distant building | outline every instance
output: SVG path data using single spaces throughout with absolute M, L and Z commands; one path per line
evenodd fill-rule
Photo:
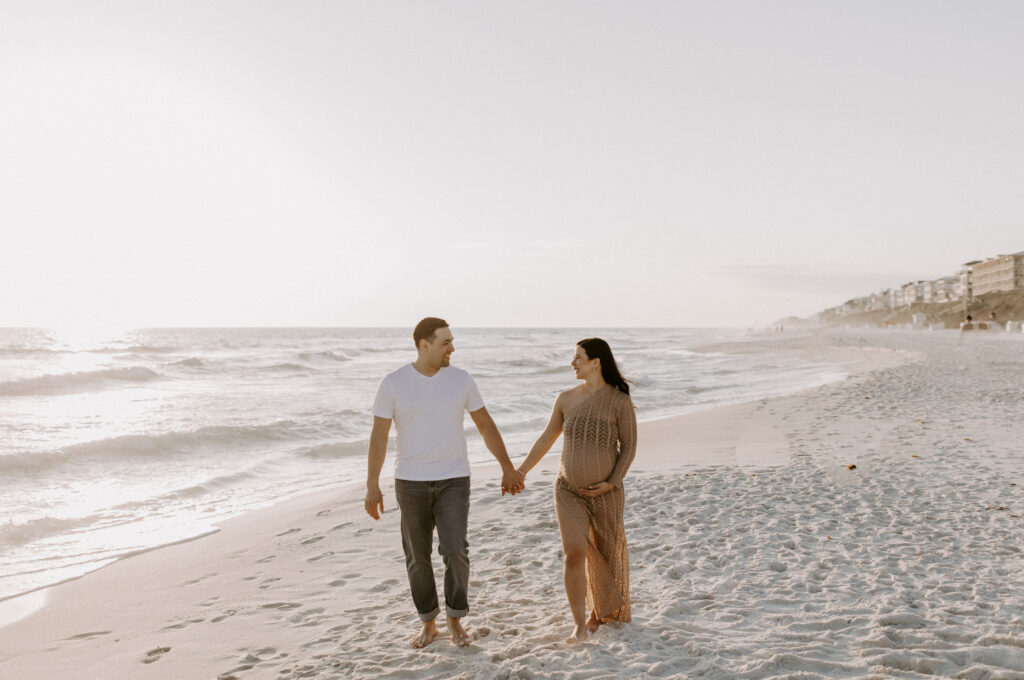
M 1024 289 L 1024 250 L 1018 253 L 1007 255 L 1001 255 L 973 265 L 973 295 L 981 295 L 989 292 L 1019 290 Z
M 958 300 L 960 297 L 957 293 L 957 288 L 958 280 L 956 276 L 948 276 L 935 280 L 935 293 L 937 302 L 949 302 Z
M 974 295 L 973 286 L 973 268 L 982 262 L 977 260 L 973 260 L 962 265 L 958 275 L 959 283 L 958 281 L 957 296 L 961 299 L 972 300 Z
M 917 281 L 905 284 L 900 288 L 901 298 L 901 306 L 908 306 L 923 301 L 923 281 Z
M 953 301 L 959 298 L 957 291 L 958 278 L 954 276 L 948 276 L 936 280 L 923 282 L 922 287 L 922 301 L 927 304 L 932 304 L 943 303 Z
M 928 304 L 932 303 L 934 301 L 935 293 L 935 281 L 924 281 L 921 285 L 921 290 L 922 294 L 921 298 L 923 303 Z

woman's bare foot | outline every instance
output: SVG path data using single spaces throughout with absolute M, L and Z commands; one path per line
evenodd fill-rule
M 597 619 L 596 614 L 592 611 L 590 617 L 586 624 L 586 629 L 591 633 L 596 633 L 599 627 L 603 622 Z
M 422 628 L 418 635 L 413 638 L 410 643 L 411 647 L 419 649 L 427 646 L 435 639 L 439 632 L 433 619 L 429 621 L 422 622 Z
M 446 622 L 452 644 L 458 646 L 462 647 L 470 645 L 473 637 L 464 630 L 458 618 L 447 616 Z
M 588 637 L 588 632 L 586 624 L 580 624 L 575 626 L 573 634 L 565 640 L 566 642 L 572 644 L 583 643 Z

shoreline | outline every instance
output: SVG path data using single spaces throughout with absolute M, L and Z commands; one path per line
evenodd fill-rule
M 308 502 L 322 498 L 321 505 L 329 498 L 344 497 L 361 494 L 363 486 L 360 481 L 331 488 L 299 494 L 218 522 L 214 530 L 167 544 L 162 544 L 120 556 L 110 563 L 84 574 L 0 600 L 0 631 L 37 612 L 48 604 L 60 588 L 142 555 L 215 537 L 239 521 L 266 513 L 274 514 L 293 504 Z M 694 348 L 694 351 L 709 352 L 732 351 L 758 353 L 794 351 L 810 361 L 823 361 L 821 337 L 817 333 L 799 332 L 785 338 L 756 338 Z M 736 403 L 717 404 L 685 413 L 639 422 L 640 434 L 649 429 L 658 434 L 679 427 L 679 421 L 702 420 L 708 415 L 717 423 L 721 415 L 728 418 L 735 412 L 765 400 L 754 399 Z M 848 377 L 879 368 L 878 358 L 863 355 L 864 350 L 877 348 L 851 348 L 846 351 L 835 351 L 827 357 L 828 361 L 844 368 Z M 682 466 L 695 466 L 724 464 L 719 455 L 705 447 L 694 446 L 688 459 L 677 462 Z M 497 471 L 497 462 L 489 461 L 472 465 L 475 476 Z M 557 456 L 554 450 L 530 474 L 557 467 Z M 767 399 L 784 399 L 812 392 L 822 386 L 817 385 Z M 388 488 L 394 487 L 391 472 L 381 478 Z M 776 461 L 777 454 L 769 452 L 765 461 Z M 393 452 L 389 450 L 389 461 L 393 461 Z

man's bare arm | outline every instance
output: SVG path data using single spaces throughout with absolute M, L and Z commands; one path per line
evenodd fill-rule
M 507 491 L 514 495 L 524 489 L 523 475 L 515 469 L 507 453 L 503 440 L 497 427 L 485 407 L 484 407 L 470 413 L 472 418 L 486 445 L 501 467 L 502 471 L 502 496 Z
M 392 420 L 374 416 L 368 451 L 368 457 L 367 490 L 364 502 L 366 511 L 373 519 L 378 520 L 383 510 L 383 499 L 379 484 L 380 474 L 386 458 L 388 439 Z

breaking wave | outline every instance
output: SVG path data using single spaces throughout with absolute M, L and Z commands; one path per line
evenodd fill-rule
M 289 421 L 280 421 L 269 425 L 246 427 L 220 426 L 203 427 L 189 432 L 176 432 L 154 435 L 129 435 L 78 444 L 55 450 L 19 453 L 0 456 L 0 473 L 44 471 L 57 466 L 88 461 L 116 461 L 120 459 L 153 458 L 194 453 L 198 450 L 213 448 L 243 448 L 247 445 L 286 441 L 302 434 L 295 430 L 296 423 Z
M 70 519 L 46 517 L 29 520 L 20 524 L 16 524 L 10 520 L 0 525 L 0 546 L 14 546 L 23 545 L 52 536 L 61 534 L 90 525 L 97 519 L 94 515 L 89 517 Z
M 128 383 L 141 383 L 158 379 L 160 375 L 151 369 L 139 366 L 116 368 L 92 371 L 45 375 L 40 377 L 0 383 L 0 395 L 13 396 L 52 395 L 94 391 Z

